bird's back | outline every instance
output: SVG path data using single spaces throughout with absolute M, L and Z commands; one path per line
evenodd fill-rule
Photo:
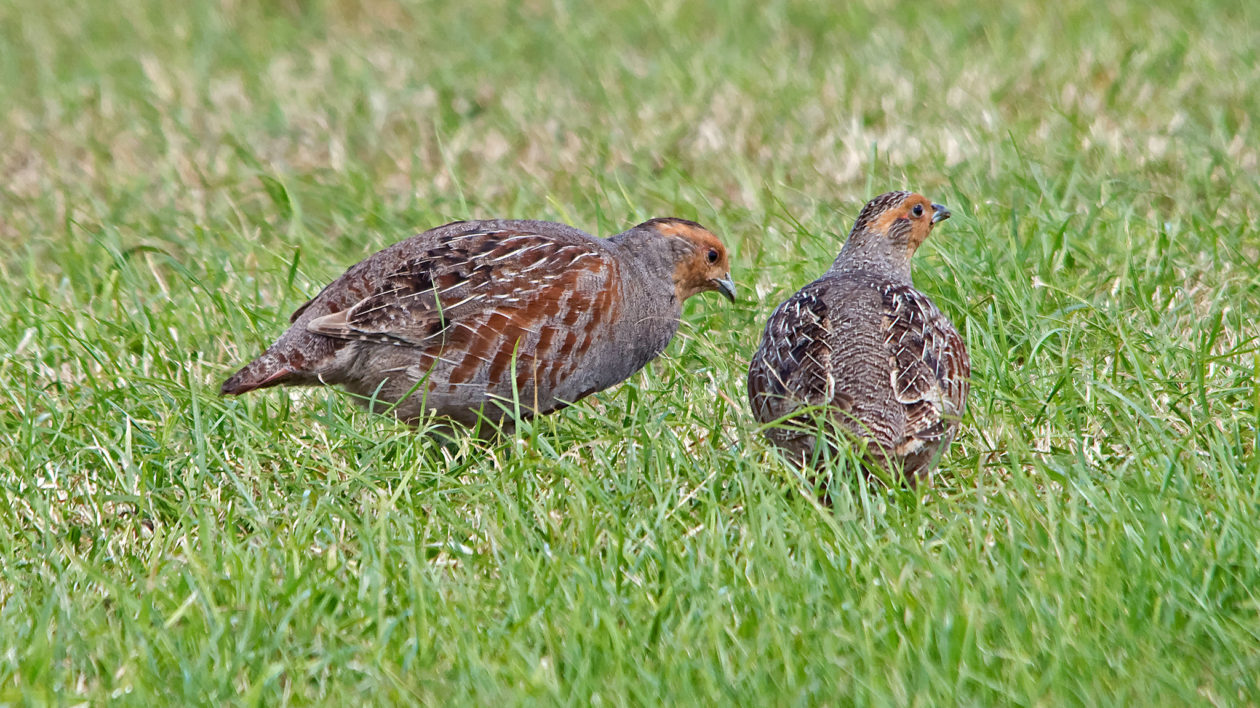
M 277 384 L 342 384 L 352 393 L 390 405 L 400 401 L 394 414 L 410 421 L 430 411 L 471 424 L 486 403 L 485 415 L 499 418 L 504 410 L 543 414 L 625 379 L 665 346 L 674 331 L 665 332 L 662 342 L 645 342 L 621 324 L 628 294 L 621 264 L 609 242 L 565 225 L 541 221 L 491 220 L 451 223 L 398 242 L 355 265 L 292 315 L 292 325 L 266 353 L 223 385 L 226 394 Z
M 924 470 L 954 434 L 966 395 L 967 354 L 956 332 L 931 301 L 911 286 L 892 283 L 878 275 L 859 272 L 829 272 L 788 299 L 771 315 L 760 347 L 750 365 L 748 387 L 753 414 L 762 423 L 786 422 L 766 429 L 771 440 L 804 463 L 816 458 L 817 418 L 807 414 L 812 407 L 847 431 L 868 441 L 868 455 L 883 467 L 899 466 L 912 477 Z
M 570 227 L 546 222 L 495 220 L 450 223 L 392 245 L 355 265 L 292 315 L 292 325 L 260 360 L 276 359 L 283 374 L 277 384 L 343 384 L 351 393 L 393 404 L 415 390 L 418 395 L 403 403 L 397 413 L 404 419 L 418 418 L 426 408 L 469 422 L 477 417 L 474 408 L 494 397 L 545 407 L 552 403 L 554 387 L 581 362 L 590 342 L 615 316 L 616 264 L 599 240 Z

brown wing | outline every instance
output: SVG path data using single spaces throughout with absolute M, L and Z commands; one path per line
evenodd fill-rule
M 617 316 L 619 274 L 615 260 L 593 242 L 571 237 L 562 238 L 517 229 L 482 229 L 448 234 L 408 257 L 383 277 L 373 279 L 371 293 L 349 307 L 311 320 L 306 326 L 310 332 L 331 337 L 419 349 L 421 371 L 442 360 L 450 367 L 444 377 L 451 386 L 472 382 L 491 389 L 504 382 L 515 358 L 519 384 L 536 373 L 553 387 L 576 366 L 593 342 L 592 332 Z
M 936 454 L 955 434 L 968 392 L 969 361 L 960 336 L 929 299 L 908 286 L 873 286 L 868 282 L 850 279 L 821 279 L 803 289 L 778 308 L 770 318 L 762 344 L 750 366 L 748 386 L 754 416 L 763 423 L 793 420 L 793 412 L 810 405 L 828 405 L 836 421 L 898 458 L 904 458 L 907 472 L 916 476 L 928 467 Z M 815 445 L 811 420 L 802 418 L 797 431 L 790 425 L 766 431 L 772 441 L 808 459 Z
M 897 453 L 912 454 L 923 447 L 933 450 L 952 439 L 964 411 L 969 388 L 970 365 L 965 345 L 953 326 L 926 296 L 908 286 L 890 286 L 883 289 L 886 343 L 891 355 L 894 399 L 905 407 L 904 441 Z
M 766 429 L 768 439 L 804 463 L 815 456 L 817 418 L 801 409 L 828 405 L 832 414 L 845 418 L 852 416 L 853 400 L 850 393 L 837 384 L 834 362 L 839 344 L 835 321 L 828 305 L 824 283 L 816 282 L 805 287 L 777 308 L 768 321 L 761 345 L 750 364 L 748 382 L 750 405 L 756 419 L 763 424 L 778 423 Z
M 750 366 L 748 384 L 751 408 L 759 422 L 766 423 L 777 420 L 803 405 L 822 405 L 831 403 L 835 393 L 835 383 L 830 367 L 833 334 L 830 327 L 827 303 L 808 285 L 778 307 L 768 321 L 761 344 Z

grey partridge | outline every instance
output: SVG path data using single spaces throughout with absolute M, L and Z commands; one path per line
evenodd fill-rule
M 664 350 L 679 327 L 683 301 L 696 294 L 715 290 L 734 300 L 726 249 L 713 233 L 691 220 L 664 218 L 649 220 L 609 239 L 598 238 L 561 223 L 520 220 L 455 221 L 387 247 L 352 267 L 291 315 L 291 325 L 268 350 L 223 383 L 222 394 L 238 394 L 275 385 L 341 385 L 375 410 L 387 409 L 403 421 L 414 422 L 430 412 L 472 426 L 481 414 L 498 423 L 518 411 L 522 417 L 548 413 L 625 380 Z
M 958 430 L 969 390 L 970 363 L 965 344 L 955 328 L 928 297 L 913 287 L 910 259 L 938 223 L 950 217 L 949 209 L 912 192 L 886 192 L 865 205 L 832 267 L 779 306 L 770 317 L 747 374 L 750 405 L 756 419 L 766 425 L 766 437 L 799 464 L 817 466 L 825 455 L 816 441 L 819 415 L 842 438 L 865 441 L 864 468 L 876 467 L 913 484 L 926 478 Z

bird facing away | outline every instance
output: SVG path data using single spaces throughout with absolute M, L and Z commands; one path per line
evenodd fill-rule
M 679 327 L 683 301 L 698 293 L 715 290 L 734 300 L 726 249 L 715 235 L 697 223 L 677 218 L 655 218 L 605 240 L 566 225 L 542 221 L 498 220 L 455 222 L 421 233 L 378 252 L 352 267 L 291 315 L 292 324 L 268 350 L 224 382 L 221 393 L 233 395 L 276 385 L 341 385 L 375 410 L 391 409 L 397 418 L 414 423 L 429 412 L 472 426 L 481 414 L 499 423 L 518 406 L 522 417 L 548 413 L 625 380 L 663 351 Z
M 767 438 L 800 464 L 820 465 L 823 456 L 815 438 L 820 428 L 812 412 L 821 412 L 843 437 L 865 440 L 865 467 L 876 467 L 913 484 L 926 478 L 957 432 L 969 389 L 970 362 L 962 337 L 931 300 L 912 286 L 911 258 L 936 224 L 950 217 L 948 209 L 912 192 L 883 193 L 865 205 L 835 262 L 821 277 L 804 287 L 773 311 L 749 368 L 748 385 L 751 408 L 758 422 L 775 425 L 766 429 Z

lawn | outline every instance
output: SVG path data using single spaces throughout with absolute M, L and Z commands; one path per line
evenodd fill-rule
M 517 2 L 14 0 L 0 5 L 0 704 L 427 704 L 1250 705 L 1260 704 L 1260 326 L 1260 41 L 1260 2 L 943 2 Z M 350 264 L 412 233 L 455 219 L 495 216 L 560 220 L 603 235 L 666 214 L 699 220 L 728 244 L 740 298 L 695 297 L 668 352 L 626 383 L 518 430 L 511 440 L 441 445 L 328 389 L 274 390 L 223 400 L 218 384 L 286 327 L 289 313 Z M 867 197 L 912 187 L 954 211 L 916 257 L 916 281 L 964 332 L 974 367 L 964 427 L 929 489 L 895 493 L 840 479 L 828 509 L 762 439 L 745 402 L 745 367 L 772 307 L 827 267 Z

